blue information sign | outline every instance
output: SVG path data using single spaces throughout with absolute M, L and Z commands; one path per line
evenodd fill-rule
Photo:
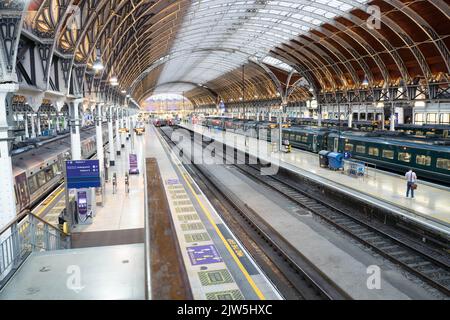
M 99 160 L 78 160 L 76 161 L 66 161 L 67 182 L 69 190 L 70 189 L 94 188 L 101 187 L 100 171 Z

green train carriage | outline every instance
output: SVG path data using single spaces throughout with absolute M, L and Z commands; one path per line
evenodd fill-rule
M 450 147 L 445 145 L 438 145 L 433 141 L 419 141 L 412 139 L 396 139 L 380 137 L 363 136 L 352 133 L 345 132 L 340 134 L 331 132 L 328 137 L 328 148 L 325 150 L 343 152 L 350 152 L 355 159 L 374 164 L 379 168 L 388 170 L 403 174 L 411 168 L 415 170 L 420 177 L 450 185 Z

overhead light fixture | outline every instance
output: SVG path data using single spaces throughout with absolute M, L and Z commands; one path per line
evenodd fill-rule
M 126 96 L 126 98 L 130 98 L 131 97 L 128 93 Z
M 96 60 L 94 61 L 93 68 L 94 70 L 99 71 L 104 69 L 104 67 L 101 60 L 101 54 L 100 49 L 97 49 L 96 56 Z
M 126 93 L 126 90 L 122 90 L 121 93 L 124 94 Z
M 362 84 L 364 86 L 368 86 L 369 84 L 369 80 L 368 82 L 367 76 L 365 76 L 363 81 Z
M 312 94 L 314 92 L 314 88 L 312 87 L 310 87 L 309 90 Z
M 110 78 L 110 82 L 113 83 L 117 83 L 118 82 L 118 78 L 115 76 L 114 76 Z

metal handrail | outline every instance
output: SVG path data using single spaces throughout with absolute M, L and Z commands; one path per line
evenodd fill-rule
M 0 289 L 5 285 L 8 280 L 18 269 L 24 262 L 31 253 L 38 251 L 50 251 L 66 249 L 70 249 L 70 235 L 30 212 L 26 211 L 18 215 L 14 220 L 10 222 L 0 230 Z

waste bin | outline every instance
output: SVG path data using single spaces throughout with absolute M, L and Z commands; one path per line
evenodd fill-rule
M 332 170 L 339 170 L 343 168 L 343 154 L 341 153 L 332 152 L 328 154 L 329 168 Z
M 320 167 L 324 168 L 328 168 L 329 165 L 328 154 L 332 152 L 325 150 L 323 150 L 319 152 L 319 159 Z

